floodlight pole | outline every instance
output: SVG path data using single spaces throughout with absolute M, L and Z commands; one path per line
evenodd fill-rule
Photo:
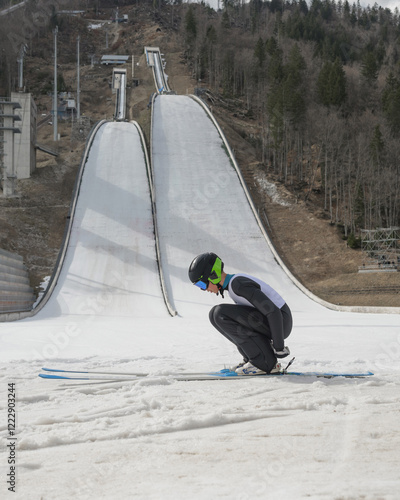
M 20 92 L 22 91 L 23 87 L 23 70 L 24 58 L 26 51 L 26 45 L 22 43 L 19 54 L 19 58 L 17 59 L 18 65 L 18 87 Z
M 57 87 L 57 41 L 58 27 L 57 25 L 53 32 L 54 34 L 54 78 L 53 101 L 53 140 L 56 141 L 58 140 L 58 127 L 57 129 L 58 121 L 58 110 Z
M 80 36 L 78 36 L 77 39 L 77 120 L 79 124 L 80 116 Z

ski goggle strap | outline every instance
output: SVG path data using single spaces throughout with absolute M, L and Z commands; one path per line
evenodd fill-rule
M 221 278 L 221 277 L 223 266 L 221 259 L 218 256 L 213 266 L 209 278 L 208 276 L 208 281 L 209 281 L 214 284 L 218 284 Z

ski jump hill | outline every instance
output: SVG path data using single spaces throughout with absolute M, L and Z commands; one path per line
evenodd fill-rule
M 8 331 L 19 330 L 29 336 L 29 343 L 37 335 L 72 322 L 74 331 L 96 338 L 104 331 L 104 335 L 131 334 L 132 330 L 160 336 L 157 318 L 164 318 L 163 329 L 175 332 L 193 330 L 193 322 L 209 331 L 207 313 L 216 298 L 201 292 L 188 281 L 187 270 L 194 255 L 210 250 L 221 256 L 228 272 L 246 272 L 261 277 L 284 296 L 293 311 L 296 332 L 304 328 L 322 335 L 333 329 L 340 335 L 351 326 L 352 335 L 363 335 L 366 326 L 389 329 L 398 325 L 398 314 L 372 314 L 400 312 L 392 309 L 342 308 L 325 303 L 313 296 L 294 279 L 274 251 L 249 199 L 233 156 L 218 125 L 203 103 L 192 96 L 158 95 L 154 101 L 152 111 L 151 164 L 147 156 L 143 137 L 137 124 L 133 122 L 99 122 L 88 140 L 71 207 L 70 223 L 55 274 L 45 296 L 33 312 L 32 317 L 11 326 Z M 4 318 L 10 320 L 23 318 L 23 313 L 15 314 Z M 73 346 L 73 333 L 67 334 L 69 347 Z M 12 332 L 12 343 L 21 344 Z

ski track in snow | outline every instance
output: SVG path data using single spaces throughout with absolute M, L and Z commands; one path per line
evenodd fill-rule
M 386 498 L 398 498 L 387 481 L 385 490 L 379 482 L 380 468 L 387 475 L 391 468 L 392 450 L 399 450 L 400 383 L 391 375 L 377 375 L 372 379 L 255 379 L 232 381 L 184 382 L 152 377 L 131 381 L 106 383 L 50 381 L 33 378 L 39 370 L 40 364 L 18 362 L 12 375 L 18 389 L 18 459 L 20 466 L 20 486 L 18 498 L 26 498 L 31 484 L 43 480 L 43 473 L 48 477 L 45 498 L 111 498 L 118 494 L 128 498 L 182 498 L 186 487 L 193 492 L 193 498 L 206 498 L 209 493 L 219 498 L 250 498 L 255 494 L 267 499 L 269 489 L 287 494 L 292 498 L 303 498 L 302 492 L 290 487 L 292 481 L 301 480 L 308 498 Z M 121 467 L 127 473 L 138 474 L 145 469 L 148 479 L 139 478 L 132 496 L 127 495 L 126 486 L 113 479 Z M 60 466 L 67 476 L 73 477 L 77 469 L 83 468 L 84 473 L 64 497 L 60 486 L 64 481 L 59 474 L 51 475 Z M 364 475 L 363 496 L 350 496 L 348 480 L 361 471 Z M 233 495 L 229 485 L 219 479 L 226 469 L 240 470 L 240 477 Z M 138 363 L 113 363 L 109 370 L 146 369 L 146 364 L 142 361 Z M 312 484 L 322 483 L 318 476 L 325 474 L 329 466 L 331 480 L 323 479 L 327 490 L 314 491 Z M 2 387 L 9 381 L 7 365 L 0 367 Z M 200 480 L 189 473 L 196 467 L 205 467 Z M 258 460 L 241 460 L 241 453 L 253 453 Z M 107 461 L 116 453 L 122 453 L 118 465 Z M 392 471 L 393 485 L 398 485 L 397 472 Z M 3 424 L 0 429 L 0 440 L 7 435 Z M 347 477 L 346 493 L 339 485 Z M 159 467 L 169 471 L 169 476 L 159 472 Z M 355 492 L 361 488 L 354 483 Z M 100 368 L 89 364 L 86 368 Z M 71 457 L 65 463 L 62 457 Z M 168 492 L 169 483 L 174 488 Z

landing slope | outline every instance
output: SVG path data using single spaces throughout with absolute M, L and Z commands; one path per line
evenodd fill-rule
M 97 133 L 86 164 L 78 200 L 68 251 L 58 285 L 45 310 L 45 315 L 79 315 L 95 308 L 97 315 L 112 316 L 143 316 L 151 310 L 152 314 L 165 314 L 165 306 L 162 298 L 155 255 L 154 233 L 149 189 L 144 155 L 137 127 L 132 123 L 115 123 L 105 123 Z
M 188 96 L 161 95 L 156 98 L 154 108 L 152 154 L 153 158 L 157 207 L 157 215 L 162 251 L 162 260 L 169 286 L 169 290 L 179 314 L 192 315 L 199 311 L 198 304 L 210 304 L 209 294 L 199 292 L 197 288 L 188 286 L 187 268 L 195 255 L 208 251 L 216 252 L 224 260 L 228 272 L 245 272 L 257 275 L 266 280 L 286 297 L 289 302 L 315 307 L 293 284 L 276 262 L 256 221 L 236 172 L 216 127 L 199 104 Z
M 218 133 L 212 122 L 198 103 L 186 96 L 163 95 L 156 98 L 154 107 L 152 155 L 153 159 L 157 205 L 157 214 L 162 252 L 162 260 L 172 299 L 180 315 L 199 314 L 198 304 L 210 304 L 209 294 L 199 292 L 197 288 L 188 286 L 187 268 L 196 254 L 213 250 L 226 262 L 229 272 L 247 271 L 268 278 L 272 286 L 290 288 L 292 283 L 281 273 L 276 274 L 276 264 L 252 213 L 235 170 L 229 158 Z M 200 315 L 205 314 L 200 307 Z

